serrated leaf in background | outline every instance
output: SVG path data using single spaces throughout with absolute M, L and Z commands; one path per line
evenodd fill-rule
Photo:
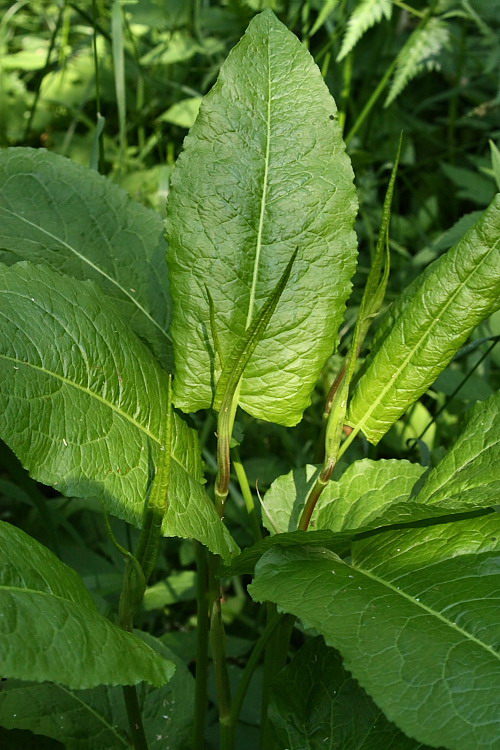
M 362 0 L 355 8 L 349 19 L 343 40 L 341 49 L 336 59 L 340 61 L 351 52 L 354 47 L 365 33 L 369 29 L 378 23 L 384 18 L 390 21 L 393 6 L 391 0 Z
M 215 88 L 206 96 L 173 174 L 168 204 L 169 265 L 174 306 L 172 334 L 177 343 L 174 403 L 187 412 L 210 406 L 218 374 L 210 330 L 209 304 L 205 288 L 207 284 L 214 302 L 218 337 L 226 354 L 244 337 L 246 328 L 274 288 L 296 247 L 299 252 L 286 288 L 264 336 L 250 360 L 242 380 L 239 404 L 254 416 L 292 426 L 299 421 L 321 369 L 335 345 L 355 264 L 356 239 L 352 229 L 356 208 L 353 175 L 335 118 L 336 108 L 317 67 L 304 47 L 269 10 L 254 18 L 245 35 L 223 65 Z

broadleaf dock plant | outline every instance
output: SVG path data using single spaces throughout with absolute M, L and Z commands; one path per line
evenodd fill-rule
M 202 103 L 172 177 L 166 220 L 167 249 L 157 214 L 135 204 L 107 179 L 50 153 L 18 147 L 0 152 L 0 433 L 32 477 L 77 501 L 100 502 L 113 543 L 126 564 L 116 624 L 101 613 L 78 575 L 41 544 L 8 522 L 0 523 L 0 649 L 1 659 L 0 724 L 9 729 L 27 729 L 60 741 L 69 750 L 109 748 L 215 748 L 207 733 L 208 671 L 214 672 L 220 749 L 240 748 L 240 715 L 251 680 L 260 675 L 263 698 L 260 745 L 263 749 L 365 746 L 372 750 L 432 748 L 471 750 L 500 747 L 500 618 L 498 614 L 500 517 L 494 510 L 500 488 L 500 394 L 472 406 L 454 443 L 431 468 L 403 459 L 348 460 L 348 447 L 361 435 L 375 445 L 437 378 L 479 323 L 500 308 L 500 194 L 459 242 L 426 269 L 381 316 L 364 362 L 360 360 L 371 323 L 381 310 L 389 272 L 388 231 L 397 160 L 388 189 L 377 247 L 348 356 L 328 396 L 323 433 L 325 464 L 297 467 L 276 479 L 262 499 L 262 530 L 243 465 L 236 452 L 236 472 L 246 504 L 248 532 L 256 541 L 240 551 L 226 523 L 233 428 L 237 411 L 287 427 L 299 423 L 324 365 L 336 347 L 356 264 L 356 192 L 333 101 L 307 49 L 268 10 L 256 16 L 222 67 L 217 82 Z M 195 540 L 197 567 L 197 659 L 194 682 L 184 664 L 156 638 L 132 629 L 163 537 Z M 220 581 L 252 575 L 249 594 L 265 606 L 259 634 L 235 683 L 226 652 Z M 214 493 L 204 482 L 200 441 L 187 413 L 213 408 L 218 415 L 217 479 Z M 140 531 L 135 550 L 115 538 L 107 514 L 123 519 Z M 286 666 L 290 635 L 305 631 L 305 645 Z M 165 737 L 166 704 L 178 727 Z

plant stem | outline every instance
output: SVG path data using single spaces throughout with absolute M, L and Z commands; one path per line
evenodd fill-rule
M 225 654 L 225 634 L 222 620 L 220 582 L 216 572 L 218 561 L 217 556 L 208 553 L 210 616 L 210 643 L 216 683 L 220 725 L 227 724 L 230 712 L 230 706 L 231 702 L 229 680 L 227 670 Z
M 139 703 L 137 693 L 136 686 L 123 686 L 123 693 L 130 730 L 132 742 L 135 750 L 148 750 L 148 745 L 144 731 Z
M 208 586 L 208 576 L 207 551 L 200 542 L 195 542 L 197 569 L 196 597 L 197 601 L 197 637 L 196 670 L 195 705 L 193 736 L 193 750 L 204 747 L 205 741 L 205 731 L 207 704 L 208 648 L 209 640 Z
M 233 464 L 245 503 L 253 533 L 254 541 L 259 541 L 262 537 L 260 523 L 254 500 L 245 470 L 241 460 L 238 448 L 232 448 L 233 460 Z
M 276 745 L 268 717 L 268 709 L 271 686 L 278 673 L 285 665 L 291 633 L 296 619 L 293 615 L 278 615 L 279 621 L 279 627 L 273 627 L 268 638 L 265 653 L 261 713 L 261 750 L 277 750 Z M 268 627 L 270 627 L 277 613 L 276 605 L 268 603 L 267 610 Z
M 245 697 L 252 678 L 267 644 L 270 636 L 282 618 L 282 616 L 276 612 L 270 617 L 266 626 L 256 642 L 238 683 L 238 687 L 233 700 L 229 717 L 228 725 L 229 731 L 229 746 L 228 750 L 233 750 L 234 746 L 237 724 L 238 720 Z

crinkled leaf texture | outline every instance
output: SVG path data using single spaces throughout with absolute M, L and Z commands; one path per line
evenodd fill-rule
M 348 424 L 362 430 L 371 443 L 377 443 L 397 419 L 425 392 L 467 339 L 472 330 L 485 318 L 500 307 L 500 193 L 481 218 L 451 250 L 437 260 L 410 285 L 388 312 L 375 338 L 373 350 L 366 370 L 356 386 L 348 413 Z
M 34 478 L 70 496 L 98 498 L 108 511 L 137 526 L 141 526 L 145 495 L 149 481 L 151 464 L 157 465 L 160 449 L 160 423 L 167 410 L 166 375 L 150 353 L 116 312 L 113 306 L 92 282 L 77 281 L 41 265 L 18 263 L 11 267 L 0 266 L 0 434 Z M 163 524 L 164 536 L 195 537 L 216 554 L 229 558 L 237 549 L 204 490 L 201 459 L 196 434 L 174 413 L 169 502 Z
M 323 492 L 312 516 L 310 527 L 317 529 L 329 529 L 333 531 L 358 531 L 390 524 L 417 520 L 412 513 L 416 509 L 407 502 L 414 485 L 426 469 L 422 466 L 403 460 L 377 460 L 363 459 L 350 465 L 338 480 L 329 482 Z M 276 479 L 264 497 L 262 507 L 263 523 L 272 534 L 288 532 L 296 530 L 307 497 L 318 471 L 316 467 L 309 465 L 295 470 Z
M 275 602 L 280 608 L 301 618 L 305 626 L 314 628 L 325 637 L 326 642 L 339 650 L 348 669 L 389 718 L 409 736 L 432 746 L 443 746 L 450 750 L 476 750 L 480 748 L 497 748 L 500 737 L 498 698 L 500 691 L 500 621 L 498 617 L 500 566 L 500 515 L 493 515 L 423 528 L 381 533 L 353 544 L 351 566 L 329 551 L 309 548 L 273 549 L 266 553 L 256 568 L 256 579 L 248 589 L 255 600 Z
M 295 249 L 299 248 L 289 281 L 264 335 L 245 369 L 238 403 L 253 416 L 287 425 L 295 425 L 300 419 L 322 367 L 334 348 L 355 266 L 356 239 L 352 229 L 357 207 L 351 167 L 335 117 L 336 107 L 310 54 L 269 10 L 254 18 L 244 36 L 223 65 L 216 85 L 204 100 L 173 174 L 168 204 L 169 264 L 173 304 L 172 332 L 175 343 L 176 378 L 174 384 L 174 404 L 188 412 L 211 406 L 220 367 L 211 331 L 209 302 L 205 287 L 209 288 L 214 303 L 217 334 L 224 357 L 244 338 L 246 328 L 275 287 Z
M 92 279 L 111 297 L 134 331 L 148 342 L 163 366 L 170 364 L 172 359 L 171 344 L 168 331 L 170 311 L 166 257 L 166 245 L 162 232 L 162 222 L 158 214 L 131 200 L 127 193 L 110 180 L 63 157 L 42 149 L 13 148 L 0 150 L 0 260 L 8 264 L 21 260 L 43 263 L 81 280 Z
M 390 723 L 381 711 L 344 668 L 337 652 L 326 646 L 321 636 L 308 641 L 295 656 L 290 664 L 281 671 L 272 686 L 269 714 L 281 747 L 291 750 L 425 750 L 425 746 L 405 736 L 395 725 Z
M 416 497 L 416 501 L 454 509 L 458 504 L 471 507 L 477 506 L 498 505 L 500 496 L 500 391 L 485 401 L 475 404 L 468 413 L 466 424 L 461 434 L 449 452 L 427 476 Z
M 148 646 L 135 636 L 122 630 L 100 615 L 90 595 L 78 575 L 55 557 L 52 553 L 19 529 L 4 522 L 0 522 L 0 657 L 3 676 L 26 680 L 57 682 L 71 688 L 90 688 L 101 684 L 114 685 L 136 684 L 144 680 L 159 687 L 169 680 L 175 671 L 173 663 L 160 657 Z

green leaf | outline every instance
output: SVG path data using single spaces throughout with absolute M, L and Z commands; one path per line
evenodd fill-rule
M 157 119 L 163 122 L 168 122 L 183 128 L 190 128 L 194 123 L 196 119 L 202 99 L 203 98 L 197 96 L 182 100 L 174 104 Z
M 500 492 L 500 391 L 487 400 L 476 404 L 468 413 L 465 427 L 450 451 L 429 473 L 416 496 L 416 502 L 438 504 L 442 507 L 456 508 L 458 504 L 472 508 L 498 504 Z
M 19 263 L 11 267 L 0 267 L 0 406 L 0 434 L 36 480 L 55 487 L 64 494 L 75 497 L 98 498 L 110 512 L 141 528 L 151 460 L 157 466 L 161 448 L 160 432 L 162 419 L 167 410 L 167 376 L 102 293 L 90 282 L 80 282 L 43 266 Z M 163 523 L 163 534 L 167 536 L 195 537 L 217 554 L 229 559 L 237 549 L 204 490 L 201 458 L 196 435 L 177 414 L 173 414 L 169 500 Z
M 217 83 L 204 100 L 173 174 L 168 204 L 169 264 L 174 305 L 172 333 L 177 344 L 174 404 L 188 412 L 210 406 L 219 373 L 210 334 L 210 312 L 205 287 L 208 283 L 214 303 L 218 335 L 224 355 L 238 347 L 258 310 L 273 291 L 295 248 L 299 249 L 290 279 L 264 336 L 249 361 L 242 380 L 239 404 L 254 416 L 292 426 L 299 421 L 323 365 L 335 346 L 355 263 L 355 236 L 352 229 L 356 206 L 353 176 L 335 117 L 336 108 L 319 71 L 306 49 L 268 10 L 254 18 L 245 35 L 223 65 Z
M 496 184 L 498 190 L 500 190 L 500 152 L 498 148 L 495 143 L 491 140 L 489 140 L 490 149 L 491 153 L 492 169 Z
M 337 57 L 338 62 L 350 53 L 354 47 L 365 33 L 369 29 L 378 23 L 384 18 L 390 20 L 392 13 L 392 4 L 391 0 L 362 0 L 355 8 L 349 19 L 340 52 Z
M 371 442 L 377 443 L 393 423 L 424 393 L 464 343 L 475 326 L 500 306 L 500 193 L 478 221 L 450 251 L 433 263 L 411 284 L 387 313 L 375 338 L 373 351 L 366 370 L 358 382 L 348 413 L 349 424 L 362 431 Z
M 289 665 L 281 671 L 272 686 L 269 714 L 281 747 L 285 747 L 289 750 L 371 750 L 426 750 L 422 744 L 406 737 L 398 728 L 389 722 L 381 711 L 344 668 L 337 652 L 325 645 L 320 637 L 309 640 L 300 650 Z
M 299 530 L 265 537 L 251 546 L 246 548 L 226 566 L 220 566 L 219 572 L 221 577 L 249 574 L 253 573 L 256 565 L 265 552 L 275 547 L 282 548 L 294 548 L 305 544 L 316 547 L 329 549 L 338 554 L 343 554 L 349 551 L 352 533 L 335 533 L 328 530 L 322 530 L 306 531 Z
M 399 52 L 397 59 L 396 69 L 388 96 L 385 103 L 385 107 L 389 106 L 400 94 L 412 79 L 422 72 L 440 69 L 440 56 L 449 43 L 449 31 L 448 24 L 439 17 L 431 17 L 415 29 Z
M 317 629 L 343 656 L 345 665 L 391 721 L 395 722 L 407 735 L 432 746 L 442 745 L 449 750 L 473 750 L 496 747 L 500 733 L 500 721 L 497 696 L 500 690 L 500 657 L 496 650 L 500 641 L 500 622 L 497 616 L 500 536 L 500 515 L 492 514 L 485 517 L 423 528 L 377 534 L 353 545 L 352 565 L 347 564 L 331 552 L 314 549 L 273 549 L 264 556 L 256 568 L 256 578 L 249 591 L 255 600 L 274 602 L 285 611 L 300 617 L 306 627 Z
M 326 486 L 312 516 L 311 527 L 318 529 L 328 529 L 335 532 L 348 531 L 352 533 L 394 523 L 402 523 L 428 516 L 424 505 L 421 515 L 416 514 L 414 505 L 407 503 L 412 489 L 425 470 L 423 466 L 404 460 L 377 460 L 364 459 L 351 464 L 337 481 L 330 481 Z M 265 495 L 262 506 L 264 524 L 272 534 L 295 531 L 309 491 L 315 477 L 316 467 L 306 466 L 278 478 Z
M 10 728 L 28 729 L 37 734 L 48 736 L 63 742 L 66 750 L 120 750 L 124 748 L 131 750 L 133 746 L 128 736 L 128 722 L 121 688 L 102 686 L 87 690 L 73 690 L 60 685 L 28 683 L 15 680 L 8 680 L 0 684 L 0 725 Z M 191 732 L 194 691 L 194 679 L 182 660 L 155 638 L 136 631 L 138 636 L 162 657 L 175 664 L 175 672 L 169 683 L 159 688 L 153 688 L 144 682 L 137 687 L 139 703 L 143 714 L 146 737 L 150 750 L 165 750 L 165 741 L 171 750 L 184 750 Z
M 162 221 L 157 213 L 132 201 L 126 192 L 106 178 L 63 157 L 40 149 L 13 148 L 0 151 L 0 248 L 0 261 L 10 264 L 22 259 L 47 264 L 76 278 L 93 280 L 111 297 L 134 331 L 148 341 L 163 365 L 171 363 L 171 343 L 168 331 L 170 313 L 169 308 L 168 273 L 165 259 L 166 244 L 162 236 Z
M 96 606 L 78 575 L 61 562 L 48 550 L 17 528 L 0 521 L 0 656 L 3 677 L 39 681 L 53 681 L 72 688 L 89 688 L 100 684 L 117 685 L 136 684 L 144 680 L 156 686 L 161 686 L 173 676 L 174 664 L 159 657 L 136 637 L 118 628 L 98 613 Z

